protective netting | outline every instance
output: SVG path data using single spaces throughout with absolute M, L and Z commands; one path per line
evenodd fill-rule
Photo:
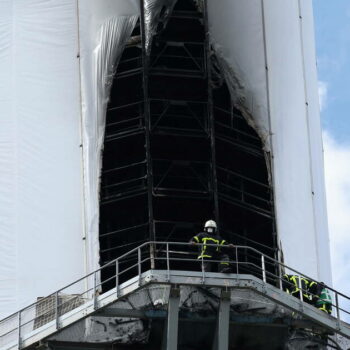
M 34 330 L 42 326 L 55 319 L 57 314 L 60 316 L 68 312 L 73 310 L 84 303 L 84 299 L 79 295 L 60 295 L 56 298 L 56 296 L 54 295 L 44 298 L 39 298 L 36 305 L 35 316 L 33 327 Z

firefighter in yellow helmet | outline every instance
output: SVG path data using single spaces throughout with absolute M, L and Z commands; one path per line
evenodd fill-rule
M 231 269 L 229 256 L 225 250 L 225 249 L 235 247 L 231 244 L 229 244 L 223 239 L 222 239 L 218 233 L 216 221 L 212 220 L 208 220 L 204 226 L 204 231 L 198 234 L 191 238 L 190 243 L 194 245 L 200 244 L 199 249 L 199 253 L 198 258 L 201 264 L 203 260 L 203 270 L 209 272 L 214 270 L 212 259 L 213 260 L 219 260 L 218 267 L 218 272 L 231 273 Z

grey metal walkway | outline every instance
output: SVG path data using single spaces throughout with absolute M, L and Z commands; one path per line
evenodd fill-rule
M 43 340 L 82 319 L 103 312 L 107 313 L 111 311 L 108 306 L 140 289 L 145 288 L 153 284 L 170 286 L 170 294 L 167 302 L 168 334 L 167 350 L 177 350 L 177 334 L 180 291 L 180 286 L 187 286 L 217 288 L 221 290 L 221 294 L 218 317 L 217 350 L 228 349 L 228 332 L 230 313 L 230 294 L 238 290 L 250 290 L 263 296 L 273 302 L 297 313 L 316 327 L 339 334 L 350 339 L 350 325 L 342 321 L 342 314 L 346 317 L 347 313 L 339 305 L 339 298 L 347 297 L 333 290 L 335 303 L 334 307 L 336 317 L 331 316 L 300 300 L 288 294 L 276 285 L 282 286 L 280 277 L 275 275 L 265 268 L 268 258 L 285 269 L 283 265 L 249 247 L 235 247 L 238 258 L 238 249 L 250 249 L 259 255 L 260 264 L 249 263 L 250 268 L 254 267 L 252 274 L 245 274 L 239 273 L 229 274 L 188 271 L 179 271 L 171 269 L 171 264 L 180 259 L 171 257 L 174 252 L 179 253 L 179 246 L 187 245 L 182 243 L 146 243 L 109 264 L 45 298 L 23 309 L 0 322 L 0 350 L 24 349 Z M 100 273 L 103 268 L 114 269 L 113 278 L 100 282 Z M 133 257 L 136 263 L 120 271 L 120 263 Z M 112 309 L 113 316 L 127 317 L 126 310 Z M 101 287 L 105 286 L 113 280 L 116 286 L 103 293 Z M 237 269 L 242 269 L 247 262 L 233 261 Z M 165 264 L 161 269 L 150 269 L 149 266 L 159 263 Z M 126 278 L 131 274 L 135 275 L 120 284 L 119 281 Z M 137 310 L 132 313 L 129 317 L 137 317 Z M 186 258 L 181 260 L 189 261 L 196 260 Z M 164 254 L 154 254 L 155 250 Z M 261 278 L 253 275 L 257 274 L 261 274 Z M 176 250 L 169 248 L 176 245 Z M 86 284 L 91 286 L 84 290 Z M 288 267 L 289 271 L 297 272 Z M 274 281 L 275 285 L 269 284 Z

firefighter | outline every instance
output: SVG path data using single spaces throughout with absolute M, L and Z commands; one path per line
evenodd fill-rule
M 332 311 L 332 299 L 330 294 L 324 283 L 322 282 L 319 283 L 297 275 L 291 275 L 285 274 L 283 277 L 283 288 L 287 293 L 292 295 L 300 299 L 299 277 L 301 280 L 301 284 L 303 296 L 303 301 L 308 303 L 314 306 L 320 310 L 330 315 Z
M 317 296 L 315 301 L 315 305 L 318 309 L 327 313 L 327 314 L 331 314 L 332 312 L 332 299 L 330 294 L 328 290 L 323 282 L 321 282 L 317 284 Z
M 213 264 L 211 260 L 219 260 L 218 269 L 219 272 L 227 273 L 231 273 L 231 268 L 229 260 L 229 255 L 223 251 L 227 247 L 231 248 L 235 247 L 231 244 L 227 244 L 225 240 L 220 237 L 217 231 L 217 226 L 215 221 L 210 220 L 205 223 L 204 227 L 204 231 L 193 237 L 190 241 L 191 244 L 201 244 L 200 248 L 200 252 L 198 258 L 203 264 L 204 271 L 209 272 L 213 270 Z M 217 246 L 208 246 L 212 244 Z
M 299 299 L 300 299 L 300 290 L 299 286 L 301 285 L 303 301 L 310 304 L 314 304 L 314 298 L 317 293 L 317 283 L 304 277 L 302 277 L 295 275 L 283 274 L 283 288 L 287 293 L 292 295 Z M 299 277 L 301 281 L 299 285 Z

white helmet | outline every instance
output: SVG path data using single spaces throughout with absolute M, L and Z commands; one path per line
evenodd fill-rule
M 216 222 L 212 220 L 208 220 L 205 224 L 204 229 L 207 232 L 212 233 L 216 232 L 217 228 L 217 226 Z

